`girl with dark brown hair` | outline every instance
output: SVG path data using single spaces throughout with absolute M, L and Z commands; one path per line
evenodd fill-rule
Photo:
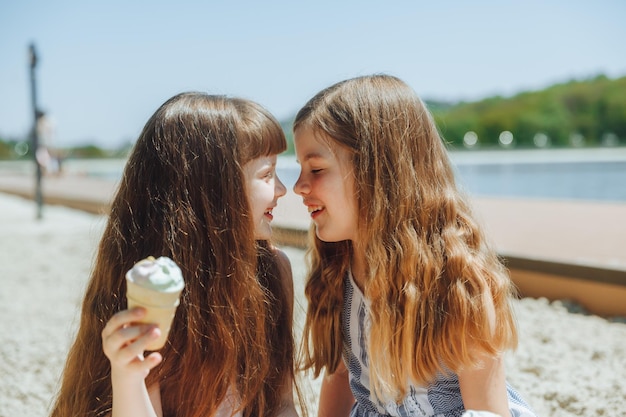
M 86 416 L 268 416 L 296 416 L 293 398 L 294 371 L 292 326 L 293 286 L 290 265 L 285 254 L 270 244 L 272 210 L 286 190 L 276 175 L 276 156 L 287 148 L 284 133 L 275 118 L 259 105 L 246 100 L 191 92 L 177 95 L 165 102 L 147 122 L 127 162 L 99 248 L 83 304 L 79 329 L 68 356 L 61 387 L 51 415 L 55 417 Z M 141 309 L 126 310 L 125 272 L 136 262 L 151 255 L 171 257 L 180 267 L 186 282 L 166 345 L 158 352 L 144 352 L 145 346 L 160 333 L 155 326 L 136 323 L 146 311 Z

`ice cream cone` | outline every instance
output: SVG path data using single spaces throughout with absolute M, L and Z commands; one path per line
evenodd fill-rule
M 140 306 L 146 308 L 146 314 L 140 322 L 157 324 L 161 332 L 161 336 L 147 346 L 147 350 L 157 350 L 163 347 L 168 337 L 169 332 L 175 313 L 176 309 L 179 304 L 179 298 L 181 291 L 167 293 L 163 293 L 147 288 L 138 285 L 127 279 L 127 300 L 129 309 Z
M 181 277 L 180 282 L 175 285 L 165 288 L 159 288 L 152 285 L 146 278 L 155 271 L 151 270 L 156 262 L 170 262 L 168 265 L 170 269 L 174 267 L 179 275 L 180 271 L 171 260 L 164 258 L 160 258 L 156 260 L 152 257 L 150 257 L 136 264 L 134 268 L 143 267 L 142 273 L 148 272 L 147 276 L 135 273 L 141 278 L 140 283 L 136 282 L 138 277 L 133 275 L 133 269 L 127 272 L 126 276 L 127 290 L 127 301 L 129 309 L 140 306 L 146 309 L 146 314 L 139 322 L 155 324 L 159 327 L 161 333 L 160 337 L 149 344 L 146 348 L 148 350 L 158 350 L 162 348 L 167 340 L 170 329 L 184 284 Z

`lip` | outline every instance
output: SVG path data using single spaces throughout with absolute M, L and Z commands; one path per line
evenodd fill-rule
M 309 208 L 315 207 L 316 208 L 314 211 L 310 211 L 310 216 L 312 219 L 316 219 L 318 217 L 324 212 L 325 212 L 325 208 L 324 207 L 316 206 L 309 206 Z
M 311 218 L 314 219 L 323 213 L 326 209 L 324 205 L 316 202 L 311 201 L 303 200 L 303 204 L 307 207 L 307 210 Z
M 315 211 L 310 214 L 311 218 L 312 219 L 314 220 L 318 218 L 325 210 L 326 209 L 321 209 L 316 211 Z

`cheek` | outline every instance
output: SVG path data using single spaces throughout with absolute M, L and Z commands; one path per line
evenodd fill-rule
M 356 194 L 354 186 L 353 181 L 344 181 L 341 185 L 340 190 L 337 190 L 338 195 L 343 195 L 343 203 L 348 207 L 355 210 L 358 205 L 356 197 Z
M 263 182 L 257 184 L 251 189 L 250 198 L 250 203 L 256 213 L 260 212 L 264 212 L 274 199 L 275 190 L 274 185 Z
M 258 187 L 251 186 L 248 194 L 249 202 L 250 206 L 254 215 L 255 214 L 259 211 L 260 204 L 261 206 L 261 200 L 262 194 L 259 193 L 259 191 Z

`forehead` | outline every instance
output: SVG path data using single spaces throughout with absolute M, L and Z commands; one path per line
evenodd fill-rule
M 270 155 L 266 156 L 263 156 L 255 158 L 245 163 L 243 167 L 245 171 L 250 172 L 259 170 L 271 166 L 276 165 L 277 157 L 276 155 Z
M 315 133 L 311 128 L 300 128 L 294 132 L 294 145 L 299 163 L 304 163 L 310 160 L 319 159 L 341 159 L 344 153 L 348 154 L 348 151 L 342 147 L 334 140 L 327 135 L 322 133 Z

